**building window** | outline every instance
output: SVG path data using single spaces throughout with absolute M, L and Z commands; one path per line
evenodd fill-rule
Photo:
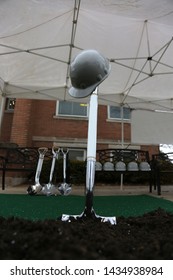
M 121 112 L 121 108 L 123 107 L 113 106 L 108 106 L 108 118 L 111 119 L 121 120 L 122 119 Z M 130 108 L 124 107 L 123 108 L 123 119 L 127 121 L 129 121 L 131 118 L 131 112 Z
M 6 99 L 5 110 L 8 111 L 14 111 L 16 99 L 12 98 L 8 98 Z
M 69 155 L 67 156 L 69 156 L 69 160 L 72 160 L 85 161 L 86 157 L 86 150 L 82 149 L 71 149 L 70 147 L 69 151 Z
M 57 101 L 57 115 L 64 116 L 84 117 L 87 117 L 88 115 L 88 108 L 87 104 L 80 103 L 74 102 L 63 101 L 59 101 L 58 103 Z

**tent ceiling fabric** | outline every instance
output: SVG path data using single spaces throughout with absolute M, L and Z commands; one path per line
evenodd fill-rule
M 84 49 L 96 49 L 109 59 L 111 64 L 111 72 L 109 76 L 99 87 L 99 104 L 123 105 L 132 108 L 140 108 L 152 110 L 173 110 L 173 104 L 173 0 L 167 0 L 94 0 L 50 0 L 12 0 L 2 1 L 0 3 L 0 85 L 1 95 L 12 98 L 28 98 L 53 100 L 75 100 L 67 94 L 70 86 L 69 71 L 69 66 L 74 56 Z

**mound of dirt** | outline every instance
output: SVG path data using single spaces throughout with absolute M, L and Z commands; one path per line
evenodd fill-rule
M 139 217 L 131 217 L 127 218 L 121 217 L 117 218 L 117 225 L 113 225 L 90 219 L 70 222 L 63 222 L 59 220 L 33 221 L 15 218 L 0 218 L 0 259 L 18 259 L 22 260 L 41 259 L 53 260 L 58 259 L 65 260 L 86 259 L 110 259 L 108 260 L 123 259 L 129 260 L 138 259 L 165 259 L 173 259 L 173 214 L 166 212 L 162 209 L 158 209 L 157 211 L 151 212 Z

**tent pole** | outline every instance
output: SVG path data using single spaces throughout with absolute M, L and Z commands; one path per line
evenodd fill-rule
M 123 103 L 121 106 L 121 144 L 122 150 L 124 147 L 124 123 L 123 108 Z M 121 173 L 120 189 L 122 192 L 123 188 L 123 173 Z
M 0 101 L 0 138 L 1 136 L 2 123 L 4 114 L 5 102 L 5 97 L 3 96 L 1 96 Z

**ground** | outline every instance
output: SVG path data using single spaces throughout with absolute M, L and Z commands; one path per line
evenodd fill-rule
M 173 215 L 162 209 L 157 210 L 138 217 L 130 217 L 126 218 L 122 217 L 117 218 L 117 226 L 91 219 L 83 221 L 63 222 L 60 220 L 32 221 L 16 218 L 0 218 L 0 259 L 18 259 L 22 260 L 41 259 L 66 259 L 70 260 L 81 259 L 85 260 L 90 259 L 94 259 L 98 260 L 105 259 L 124 259 L 128 260 L 141 259 L 173 259 Z

